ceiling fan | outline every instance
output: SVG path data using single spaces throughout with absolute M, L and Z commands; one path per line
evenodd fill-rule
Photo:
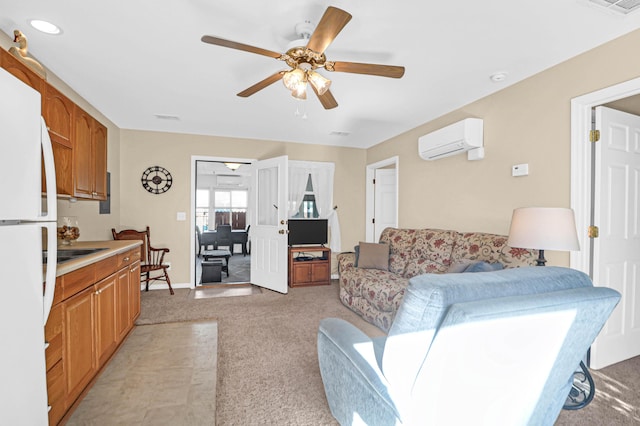
M 365 63 L 328 61 L 324 52 L 330 44 L 351 19 L 352 15 L 340 9 L 329 6 L 311 35 L 307 32 L 303 42 L 307 41 L 306 46 L 295 46 L 290 48 L 283 54 L 253 46 L 212 36 L 206 35 L 201 38 L 203 42 L 271 57 L 287 63 L 292 70 L 279 71 L 237 94 L 241 97 L 248 97 L 282 79 L 284 84 L 291 92 L 294 97 L 300 99 L 306 99 L 307 82 L 311 86 L 325 109 L 335 108 L 339 105 L 328 88 L 332 82 L 314 70 L 321 68 L 330 71 L 372 75 L 385 77 L 398 78 L 402 77 L 405 71 L 403 66 L 382 65 Z

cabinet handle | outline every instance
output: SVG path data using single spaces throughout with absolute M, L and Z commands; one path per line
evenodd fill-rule
M 131 269 L 130 272 L 131 273 L 135 272 L 135 269 Z
M 51 344 L 47 341 L 46 340 L 44 345 L 45 351 L 50 345 Z
M 130 258 L 129 257 L 125 257 L 123 260 L 126 262 L 130 260 Z

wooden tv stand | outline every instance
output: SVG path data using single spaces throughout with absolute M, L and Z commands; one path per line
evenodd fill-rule
M 331 249 L 321 246 L 295 246 L 289 248 L 289 255 L 288 262 L 289 266 L 288 281 L 289 287 L 326 285 L 330 285 L 330 267 Z M 310 261 L 301 259 L 306 256 L 311 257 Z

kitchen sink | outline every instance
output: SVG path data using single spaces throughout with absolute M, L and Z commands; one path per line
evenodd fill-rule
M 58 264 L 73 260 L 90 254 L 96 253 L 103 250 L 106 250 L 106 248 L 88 248 L 84 249 L 78 248 L 72 249 L 58 249 L 57 254 L 57 262 Z M 42 252 L 43 259 L 43 263 L 47 263 L 48 253 L 46 250 Z

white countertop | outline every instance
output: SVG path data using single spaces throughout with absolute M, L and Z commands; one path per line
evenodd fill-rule
M 104 250 L 83 256 L 77 258 L 57 265 L 56 276 L 60 276 L 112 256 L 125 252 L 142 244 L 142 241 L 134 240 L 110 240 L 108 241 L 77 241 L 71 245 L 59 245 L 57 250 L 62 251 L 68 249 L 107 248 Z

